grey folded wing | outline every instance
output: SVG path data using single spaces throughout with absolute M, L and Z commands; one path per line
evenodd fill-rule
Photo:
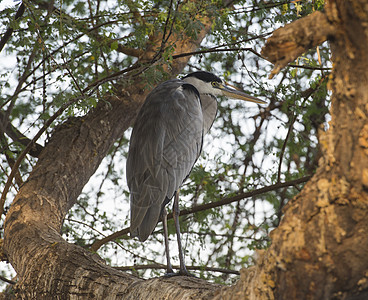
M 131 195 L 130 199 L 131 207 L 131 232 L 133 236 L 138 236 L 141 241 L 145 241 L 154 229 L 159 219 L 166 198 L 171 199 L 183 182 L 188 176 L 201 151 L 203 136 L 203 116 L 198 93 L 193 86 L 177 80 L 167 82 L 159 86 L 149 94 L 136 120 L 132 133 L 127 163 L 127 180 Z

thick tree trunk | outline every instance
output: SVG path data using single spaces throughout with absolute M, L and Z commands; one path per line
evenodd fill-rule
M 361 297 L 356 299 L 368 299 L 368 137 L 368 4 L 366 0 L 355 1 L 338 0 L 327 2 L 325 15 L 317 12 L 307 18 L 324 19 L 317 27 L 294 23 L 276 32 L 264 50 L 263 55 L 278 53 L 273 55 L 275 63 L 289 55 L 290 45 L 295 43 L 303 47 L 307 39 L 311 46 L 316 45 L 321 33 L 330 38 L 333 64 L 333 75 L 330 82 L 330 88 L 333 94 L 332 99 L 330 129 L 320 137 L 323 154 L 316 174 L 306 185 L 301 193 L 289 203 L 285 210 L 285 215 L 280 225 L 272 234 L 273 245 L 262 258 L 253 278 L 248 278 L 251 282 L 247 288 L 247 294 L 259 299 L 350 299 L 354 296 Z M 284 33 L 289 34 L 289 45 L 285 37 Z M 321 32 L 312 34 L 313 29 Z
M 119 298 L 134 299 L 348 299 L 354 295 L 364 295 L 368 290 L 368 135 L 368 3 L 363 0 L 337 0 L 328 2 L 325 13 L 316 13 L 307 19 L 309 25 L 312 17 L 321 22 L 320 26 L 306 26 L 302 20 L 276 32 L 264 54 L 271 48 L 271 59 L 276 62 L 286 57 L 290 58 L 329 37 L 333 52 L 334 70 L 330 86 L 333 91 L 330 130 L 320 137 L 324 154 L 316 174 L 299 195 L 288 204 L 281 224 L 272 234 L 273 243 L 270 249 L 260 255 L 259 264 L 248 270 L 244 270 L 238 283 L 230 288 L 224 288 L 193 278 L 158 278 L 145 281 L 106 266 L 97 256 L 79 247 L 66 243 L 59 233 L 64 216 L 113 143 L 131 123 L 146 94 L 137 82 L 133 84 L 134 90 L 125 89 L 124 95 L 112 96 L 108 99 L 112 106 L 101 104 L 84 118 L 72 119 L 57 129 L 42 153 L 34 170 L 15 198 L 6 220 L 4 248 L 19 277 L 19 282 L 16 286 L 17 299 L 114 299 Z M 193 44 L 188 41 L 183 42 L 182 51 L 193 51 L 199 42 Z M 177 73 L 186 61 L 182 61 L 174 66 Z M 202 32 L 201 41 L 208 27 Z M 322 29 L 314 35 L 312 31 Z

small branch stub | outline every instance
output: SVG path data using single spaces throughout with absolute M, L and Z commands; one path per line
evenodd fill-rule
M 299 56 L 309 49 L 319 45 L 325 41 L 334 34 L 335 28 L 328 20 L 326 15 L 322 12 L 316 11 L 310 15 L 285 26 L 274 31 L 273 35 L 268 39 L 266 44 L 263 48 L 261 54 L 271 62 L 276 64 L 269 77 L 270 79 L 289 63 L 295 60 Z

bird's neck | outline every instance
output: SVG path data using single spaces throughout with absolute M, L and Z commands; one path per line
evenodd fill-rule
M 215 97 L 211 94 L 200 94 L 203 118 L 203 127 L 204 133 L 207 133 L 211 127 L 213 123 L 217 113 L 217 102 Z

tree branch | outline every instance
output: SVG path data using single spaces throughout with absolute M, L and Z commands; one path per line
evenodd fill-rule
M 277 175 L 277 182 L 280 182 L 283 159 L 288 141 L 291 133 L 293 129 L 294 122 L 296 121 L 296 116 L 294 112 L 293 113 L 290 119 L 289 118 L 290 124 L 287 133 L 286 137 L 285 137 L 283 145 L 281 149 L 279 161 L 279 163 Z
M 21 144 L 25 146 L 29 144 L 31 140 L 23 134 L 16 128 L 7 120 L 4 120 L 5 116 L 5 114 L 4 113 L 0 111 L 0 122 L 3 124 L 7 124 L 5 131 L 2 125 L 1 127 L 0 125 L 0 131 L 4 131 L 3 133 L 6 133 L 13 141 Z M 30 148 L 29 154 L 34 157 L 38 157 L 44 147 L 39 144 L 35 143 L 31 149 Z
M 14 29 L 10 27 L 7 30 L 3 36 L 0 41 L 0 53 L 7 42 L 10 38 L 14 30 Z M 17 12 L 15 16 L 15 20 L 19 19 L 23 14 L 25 10 L 25 6 L 23 2 L 18 9 Z
M 290 62 L 294 61 L 299 56 L 306 51 L 322 43 L 335 34 L 336 29 L 324 13 L 317 11 L 310 15 L 285 26 L 274 31 L 273 35 L 268 39 L 266 44 L 263 48 L 261 54 L 276 65 L 268 78 L 271 78 Z
M 18 157 L 13 166 L 3 190 L 0 200 L 0 217 L 4 211 L 4 206 L 7 194 L 12 183 L 13 178 L 18 170 L 18 168 L 25 157 L 33 147 L 35 143 L 52 123 L 58 117 L 62 114 L 64 110 L 74 103 L 80 99 L 80 97 L 76 97 L 63 105 L 62 106 L 43 126 L 37 133 L 32 140 L 28 143 L 26 147 Z
M 115 22 L 116 21 L 111 21 L 95 25 L 91 28 L 89 28 L 77 20 L 74 19 L 69 15 L 62 10 L 54 6 L 53 4 L 46 1 L 38 0 L 32 1 L 36 3 L 40 6 L 38 7 L 45 9 L 50 10 L 56 15 L 63 18 L 69 22 L 73 24 L 78 24 L 80 30 L 84 33 L 81 35 L 86 35 L 96 39 L 96 41 L 102 42 L 110 46 L 116 41 L 116 40 L 100 35 L 96 32 L 98 28 Z M 145 52 L 140 49 L 136 49 L 128 47 L 118 44 L 116 51 L 123 53 L 129 56 L 138 57 L 140 56 Z M 65 45 L 62 46 L 65 47 Z
M 7 283 L 12 284 L 16 284 L 16 281 L 11 280 L 6 278 L 6 277 L 0 275 L 0 280 L 1 280 Z
M 201 270 L 212 272 L 217 272 L 225 274 L 231 274 L 238 275 L 241 273 L 238 271 L 228 269 L 211 267 L 203 266 L 187 266 L 185 267 L 189 270 L 203 271 Z M 115 267 L 113 268 L 122 271 L 137 270 L 158 269 L 166 269 L 167 267 L 166 265 L 160 264 L 149 264 L 145 265 L 126 266 L 120 267 Z M 172 265 L 173 269 L 180 269 L 180 266 L 176 265 Z
M 252 197 L 258 195 L 278 189 L 303 183 L 307 182 L 312 176 L 306 176 L 301 178 L 280 183 L 278 183 L 249 192 L 241 193 L 235 196 L 227 198 L 221 199 L 221 200 L 196 206 L 189 209 L 185 209 L 180 211 L 180 216 L 189 215 L 198 212 L 222 206 L 227 205 L 231 203 L 239 201 L 245 198 Z M 129 233 L 130 227 L 123 229 L 108 236 L 99 240 L 96 240 L 90 247 L 91 251 L 96 251 L 103 245 L 110 241 L 114 240 L 123 236 Z M 167 217 L 167 218 L 172 220 L 173 216 L 171 212 Z

